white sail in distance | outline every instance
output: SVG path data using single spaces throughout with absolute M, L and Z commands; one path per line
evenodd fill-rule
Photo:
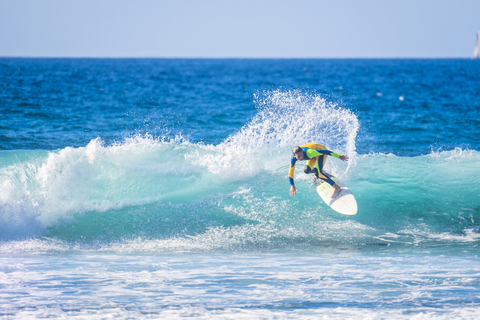
M 477 30 L 477 40 L 474 49 L 472 57 L 473 59 L 477 59 L 479 58 L 480 44 L 480 30 Z

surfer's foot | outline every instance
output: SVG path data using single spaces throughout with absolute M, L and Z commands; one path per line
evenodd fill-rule
M 341 190 L 341 187 L 336 184 L 334 186 L 333 184 L 334 191 L 331 197 L 332 199 L 336 198 Z

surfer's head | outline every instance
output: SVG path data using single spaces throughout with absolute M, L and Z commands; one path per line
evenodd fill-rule
M 293 156 L 298 160 L 303 160 L 304 156 L 304 154 L 302 148 L 298 146 L 294 146 L 296 147 L 293 147 L 292 152 L 293 152 Z

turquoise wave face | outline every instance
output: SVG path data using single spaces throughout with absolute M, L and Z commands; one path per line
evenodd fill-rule
M 286 171 L 267 167 L 252 175 L 233 178 L 210 172 L 204 165 L 192 165 L 186 158 L 193 153 L 197 159 L 212 152 L 207 147 L 188 144 L 163 143 L 142 141 L 129 147 L 128 159 L 112 146 L 104 149 L 117 157 L 104 159 L 98 154 L 92 164 L 80 157 L 73 163 L 58 164 L 56 177 L 42 180 L 45 168 L 54 168 L 51 158 L 67 159 L 66 149 L 37 159 L 42 165 L 36 169 L 35 181 L 23 181 L 25 188 L 20 195 L 8 190 L 2 194 L 2 234 L 4 240 L 41 239 L 41 245 L 53 241 L 68 247 L 73 245 L 115 250 L 175 250 L 250 249 L 255 248 L 335 246 L 339 245 L 402 244 L 409 246 L 475 243 L 479 241 L 478 225 L 480 217 L 479 182 L 477 165 L 480 158 L 480 152 L 458 150 L 411 158 L 375 154 L 359 156 L 350 178 L 343 178 L 358 199 L 359 211 L 356 216 L 343 216 L 329 209 L 315 192 L 310 177 L 297 171 L 298 196 L 290 198 Z M 173 157 L 163 165 L 153 166 L 149 161 L 167 152 Z M 2 168 L 2 178 L 5 183 L 5 169 L 12 173 L 17 169 L 34 165 L 30 162 Z M 329 160 L 329 169 L 334 171 L 333 160 Z M 136 160 L 129 154 L 136 148 Z M 440 176 L 439 172 L 455 172 Z M 145 154 L 138 151 L 140 144 Z M 27 177 L 17 177 L 18 182 Z
M 478 166 L 480 155 L 479 151 L 459 149 L 415 157 L 403 157 L 381 154 L 356 155 L 355 138 L 359 126 L 355 115 L 316 96 L 305 96 L 297 92 L 273 92 L 258 101 L 263 106 L 251 122 L 217 146 L 191 143 L 180 138 L 164 141 L 147 136 L 126 139 L 121 143 L 106 145 L 99 139 L 92 140 L 86 147 L 61 149 L 54 152 L 38 151 L 15 151 L 1 152 L 0 182 L 2 187 L 0 210 L 1 252 L 13 252 L 28 250 L 71 250 L 75 248 L 121 251 L 248 250 L 266 248 L 319 248 L 352 245 L 404 245 L 408 247 L 468 243 L 476 244 L 480 238 L 478 227 L 480 217 L 479 176 Z M 314 190 L 311 177 L 303 173 L 302 165 L 298 166 L 295 178 L 299 192 L 295 198 L 289 196 L 287 174 L 292 146 L 312 140 L 323 143 L 331 150 L 352 156 L 348 164 L 329 157 L 326 169 L 350 187 L 358 201 L 359 211 L 356 216 L 342 216 L 326 206 Z

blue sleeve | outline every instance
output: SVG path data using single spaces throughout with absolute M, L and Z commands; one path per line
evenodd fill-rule
M 290 185 L 294 185 L 294 173 L 295 165 L 297 160 L 296 158 L 292 156 L 289 172 L 289 179 Z

